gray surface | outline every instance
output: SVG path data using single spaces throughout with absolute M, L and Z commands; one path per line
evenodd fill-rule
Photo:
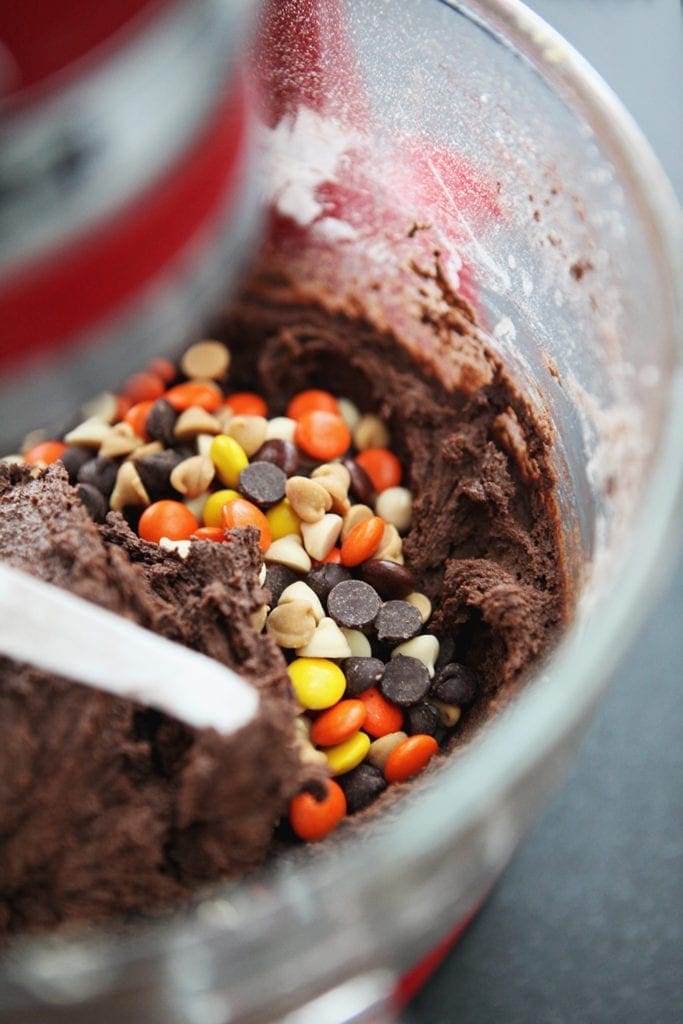
M 667 1024 L 683 1019 L 683 562 L 679 558 L 672 584 L 634 645 L 587 736 L 571 774 L 469 930 L 405 1015 L 408 1024 L 622 1024 Z M 679 197 L 683 195 L 683 21 L 678 0 L 532 0 L 529 5 L 565 35 L 603 75 L 637 120 L 666 169 Z

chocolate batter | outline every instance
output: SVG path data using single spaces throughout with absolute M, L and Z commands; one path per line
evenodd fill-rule
M 254 531 L 236 533 L 226 545 L 193 544 L 187 561 L 138 540 L 119 515 L 111 513 L 101 529 L 93 525 L 58 465 L 37 477 L 29 468 L 0 466 L 0 558 L 234 666 L 262 689 L 262 716 L 228 743 L 210 731 L 198 733 L 162 715 L 6 661 L 0 661 L 0 747 L 5 765 L 0 776 L 0 930 L 6 931 L 170 906 L 207 880 L 240 875 L 264 859 L 276 820 L 305 780 L 293 749 L 294 706 L 281 650 L 251 627 L 250 614 L 267 599 L 256 578 L 260 561 Z M 413 525 L 404 540 L 405 559 L 435 607 L 429 629 L 440 637 L 444 660 L 457 660 L 477 671 L 481 695 L 454 735 L 456 744 L 512 693 L 530 664 L 549 646 L 567 616 L 567 596 L 549 434 L 477 333 L 469 306 L 446 292 L 438 274 L 418 274 L 420 301 L 411 305 L 362 282 L 367 301 L 316 284 L 315 299 L 273 265 L 250 288 L 217 330 L 232 349 L 231 386 L 260 391 L 269 400 L 272 416 L 283 412 L 292 393 L 316 385 L 353 399 L 363 411 L 376 411 L 387 421 L 414 500 Z M 395 785 L 380 801 L 397 799 L 403 787 Z

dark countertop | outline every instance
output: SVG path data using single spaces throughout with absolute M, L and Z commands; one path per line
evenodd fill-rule
M 668 1024 L 683 1017 L 683 561 L 679 558 L 672 582 L 631 649 L 584 741 L 572 771 L 464 937 L 405 1014 L 406 1024 Z M 529 5 L 567 37 L 602 74 L 637 120 L 665 168 L 679 196 L 683 198 L 683 18 L 678 0 L 530 0 Z

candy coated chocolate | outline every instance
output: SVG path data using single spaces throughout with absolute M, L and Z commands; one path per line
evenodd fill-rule
M 265 442 L 253 457 L 252 463 L 264 462 L 274 464 L 284 472 L 287 478 L 293 475 L 299 470 L 300 459 L 298 449 L 294 443 L 280 439 L 270 439 Z
M 368 559 L 360 565 L 358 571 L 360 578 L 371 585 L 385 600 L 402 598 L 415 590 L 415 581 L 413 575 L 408 567 L 388 560 L 376 559 Z

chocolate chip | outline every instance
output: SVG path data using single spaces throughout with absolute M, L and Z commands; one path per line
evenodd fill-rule
M 436 734 L 440 724 L 440 717 L 438 709 L 432 704 L 424 702 L 410 707 L 406 710 L 403 728 L 408 735 L 420 734 L 424 734 L 432 736 Z
M 150 410 L 145 423 L 145 429 L 150 438 L 160 441 L 165 447 L 172 447 L 175 439 L 174 430 L 178 415 L 172 406 L 165 399 L 161 398 L 155 401 Z
M 378 559 L 370 559 L 359 565 L 359 574 L 362 579 L 369 584 L 385 599 L 402 598 L 415 590 L 415 583 L 413 575 L 407 567 L 391 561 Z
M 440 638 L 440 648 L 436 663 L 437 669 L 455 660 L 456 642 L 453 636 L 450 635 Z
M 343 458 L 342 463 L 348 471 L 350 475 L 350 493 L 355 496 L 358 502 L 373 507 L 376 499 L 376 492 L 373 484 L 368 474 L 354 459 L 348 458 Z
M 379 689 L 393 703 L 402 707 L 408 707 L 421 701 L 429 691 L 430 681 L 429 673 L 424 663 L 413 657 L 402 655 L 398 655 L 387 663 Z
M 296 445 L 292 442 L 279 439 L 270 439 L 265 442 L 253 457 L 252 462 L 261 462 L 272 463 L 282 470 L 287 477 L 295 475 L 300 465 L 299 453 Z
M 118 465 L 114 459 L 99 456 L 84 463 L 77 472 L 77 482 L 90 484 L 103 494 L 105 498 L 109 498 L 113 489 L 116 480 Z
M 97 523 L 103 523 L 108 511 L 108 505 L 106 500 L 102 493 L 95 487 L 91 484 L 85 483 L 79 483 L 76 487 L 77 494 L 85 507 L 91 519 Z
M 470 706 L 476 698 L 479 688 L 479 681 L 475 673 L 462 664 L 451 662 L 437 671 L 431 689 L 431 695 L 445 703 L 462 707 Z
M 329 593 L 327 604 L 328 613 L 340 626 L 357 629 L 365 629 L 372 624 L 381 606 L 381 602 L 378 594 L 371 586 L 361 581 L 351 579 L 338 583 Z
M 144 487 L 152 502 L 168 498 L 179 498 L 178 494 L 170 483 L 170 476 L 173 470 L 183 460 L 182 456 L 172 449 L 166 450 L 134 459 L 134 463 Z
M 405 601 L 394 600 L 386 602 L 381 608 L 375 622 L 379 642 L 398 643 L 409 639 L 421 631 L 423 625 L 419 611 L 412 605 Z
M 269 462 L 254 462 L 243 469 L 239 477 L 238 487 L 243 496 L 262 509 L 267 509 L 283 499 L 285 495 L 286 475 L 280 467 Z
M 293 569 L 278 563 L 267 565 L 264 587 L 270 591 L 271 599 L 269 603 L 272 607 L 276 606 L 284 590 L 290 585 L 301 578 Z
M 345 697 L 355 697 L 362 693 L 369 688 L 378 685 L 382 678 L 384 671 L 384 664 L 381 660 L 371 657 L 349 657 L 342 663 L 342 670 L 346 679 Z
M 336 779 L 343 790 L 346 798 L 347 812 L 353 814 L 368 806 L 386 789 L 387 783 L 382 772 L 370 764 L 363 763 Z
M 312 570 L 306 575 L 305 580 L 318 597 L 322 604 L 326 606 L 328 597 L 332 589 L 341 582 L 346 581 L 352 578 L 349 570 L 337 563 L 326 563 Z
M 69 478 L 69 482 L 73 485 L 77 482 L 78 472 L 82 466 L 93 458 L 92 449 L 79 445 L 70 445 L 65 450 L 60 457 L 65 467 Z

